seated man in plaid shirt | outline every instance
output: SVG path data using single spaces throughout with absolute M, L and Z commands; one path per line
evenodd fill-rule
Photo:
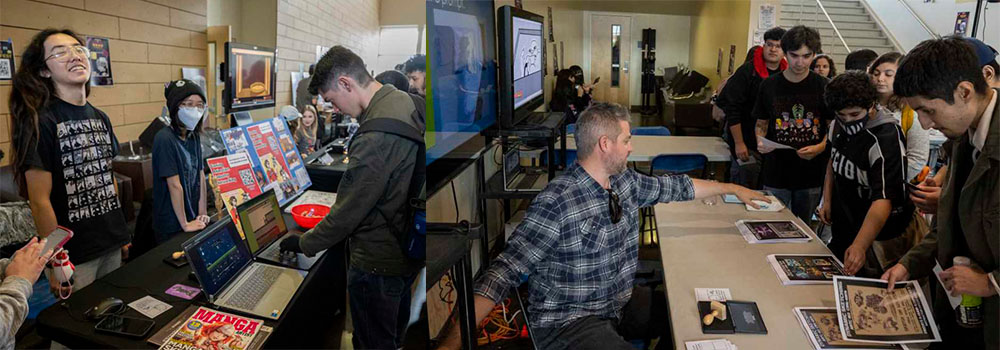
M 768 200 L 759 193 L 737 185 L 692 179 L 685 175 L 647 176 L 627 168 L 627 158 L 632 149 L 628 110 L 616 104 L 596 103 L 582 113 L 577 123 L 576 140 L 579 160 L 556 178 L 536 197 L 502 253 L 475 284 L 475 313 L 477 322 L 481 322 L 512 287 L 519 286 L 524 275 L 528 277 L 530 295 L 527 312 L 537 348 L 545 349 L 632 349 L 625 336 L 666 333 L 668 326 L 650 327 L 647 320 L 650 315 L 649 291 L 644 293 L 646 301 L 635 301 L 642 298 L 638 293 L 633 297 L 633 280 L 637 268 L 639 242 L 638 209 L 656 204 L 732 193 L 756 208 L 752 200 Z M 459 337 L 456 330 L 445 341 L 443 348 L 458 348 Z

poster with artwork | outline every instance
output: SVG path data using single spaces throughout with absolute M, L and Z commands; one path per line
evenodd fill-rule
M 15 66 L 12 40 L 7 40 L 5 41 L 0 41 L 0 80 L 11 80 L 14 74 Z
M 763 35 L 766 30 L 755 29 L 754 32 L 752 42 L 752 46 L 763 46 L 764 42 L 763 37 Z
M 942 341 L 931 310 L 918 283 L 914 281 L 897 282 L 892 292 L 887 291 L 888 282 L 881 280 L 854 277 L 834 276 L 834 289 L 836 306 L 841 333 L 844 339 L 857 341 L 879 343 L 921 343 Z
M 262 171 L 254 169 L 247 152 L 241 151 L 224 156 L 206 159 L 216 189 L 227 211 L 233 219 L 242 238 L 243 234 L 236 209 L 239 205 L 257 196 L 262 193 L 259 180 L 263 178 Z
M 262 191 L 274 189 L 280 204 L 284 204 L 312 184 L 305 169 L 301 156 L 296 149 L 289 129 L 283 118 L 273 118 L 268 120 L 261 121 L 221 131 L 222 140 L 229 154 L 243 152 L 247 154 Z
M 774 4 L 762 4 L 759 8 L 758 24 L 758 28 L 765 30 L 772 28 L 776 26 L 776 8 Z
M 90 86 L 108 86 L 113 85 L 113 80 L 110 55 L 109 38 L 91 37 L 86 37 L 86 45 L 90 52 L 91 73 Z
M 906 345 L 896 344 L 883 344 L 867 343 L 845 340 L 841 335 L 836 308 L 830 307 L 796 307 L 794 310 L 796 318 L 798 319 L 804 331 L 812 344 L 814 349 L 821 350 L 860 350 L 867 349 L 876 350 L 907 349 Z
M 954 34 L 961 36 L 966 35 L 968 27 L 969 16 L 970 12 L 965 11 L 963 12 L 958 12 L 954 30 Z

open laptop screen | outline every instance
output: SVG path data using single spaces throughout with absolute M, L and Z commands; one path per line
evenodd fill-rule
M 184 250 L 206 294 L 214 296 L 232 280 L 236 277 L 241 270 L 252 261 L 252 257 L 246 245 L 241 242 L 234 223 L 230 220 L 226 220 L 217 226 L 212 226 L 204 232 L 196 236 L 184 244 Z
M 283 218 L 279 204 L 273 191 L 268 191 L 243 204 L 238 207 L 238 215 L 249 245 L 250 251 L 255 254 L 261 249 L 280 237 L 287 232 L 287 228 Z

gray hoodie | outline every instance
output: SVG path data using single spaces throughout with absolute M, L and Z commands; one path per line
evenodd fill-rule
M 6 276 L 6 271 L 7 267 L 11 261 L 10 259 L 0 259 L 0 349 L 13 349 L 15 344 L 15 335 L 28 314 L 28 299 L 32 293 L 32 283 L 20 277 Z

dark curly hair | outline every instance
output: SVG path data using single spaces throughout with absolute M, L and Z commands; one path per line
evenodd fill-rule
M 798 25 L 788 30 L 781 38 L 781 44 L 782 50 L 786 53 L 797 50 L 804 46 L 810 49 L 813 53 L 818 54 L 822 52 L 822 46 L 819 32 L 813 28 L 802 25 Z
M 771 40 L 780 41 L 783 36 L 786 32 L 786 30 L 780 27 L 774 27 L 767 30 L 763 35 L 763 40 Z
M 837 76 L 829 83 L 826 86 L 824 94 L 824 100 L 828 108 L 834 112 L 853 107 L 870 108 L 875 104 L 877 97 L 877 90 L 867 74 L 861 71 L 852 70 Z
M 810 70 L 814 70 L 818 61 L 821 59 L 825 59 L 828 63 L 829 68 L 830 70 L 827 77 L 831 79 L 837 75 L 837 72 L 834 60 L 829 55 L 825 54 L 818 54 L 814 59 L 810 65 Z
M 919 96 L 931 99 L 941 99 L 950 104 L 954 104 L 954 91 L 960 83 L 966 81 L 972 84 L 976 93 L 985 94 L 988 88 L 972 45 L 958 37 L 950 36 L 945 38 L 925 40 L 912 49 L 900 62 L 893 88 L 896 95 L 902 97 L 910 97 Z
M 414 72 L 426 72 L 426 59 L 424 55 L 420 54 L 417 54 L 410 57 L 404 64 L 403 71 L 406 75 Z

